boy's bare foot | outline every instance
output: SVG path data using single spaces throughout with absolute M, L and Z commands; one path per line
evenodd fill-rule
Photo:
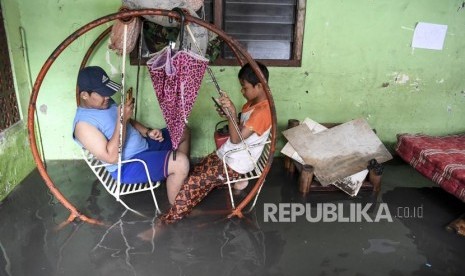
M 234 185 L 234 189 L 236 190 L 240 190 L 238 191 L 245 189 L 248 185 L 248 180 L 243 180 L 245 181 L 240 181 L 235 183 Z

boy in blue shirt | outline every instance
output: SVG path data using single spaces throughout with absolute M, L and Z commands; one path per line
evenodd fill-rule
M 77 109 L 73 124 L 73 138 L 81 146 L 85 148 L 98 159 L 108 164 L 107 169 L 116 180 L 117 170 L 120 124 L 120 109 L 111 98 L 122 86 L 110 80 L 107 74 L 100 66 L 89 66 L 80 71 L 78 77 L 78 83 L 80 103 Z M 131 118 L 134 107 L 134 101 L 127 101 L 123 109 L 123 122 L 122 127 L 123 139 L 122 160 L 133 159 L 141 159 L 147 164 L 152 182 L 166 179 L 169 203 L 173 204 L 176 195 L 187 176 L 189 169 L 189 134 L 186 130 L 177 151 L 176 160 L 170 159 L 172 144 L 167 129 L 152 129 Z M 141 163 L 137 162 L 124 163 L 121 168 L 121 175 L 122 183 L 134 183 L 147 182 L 145 171 Z

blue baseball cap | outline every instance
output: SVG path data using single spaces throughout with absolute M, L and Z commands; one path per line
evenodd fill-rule
M 104 97 L 110 97 L 114 94 L 121 89 L 121 85 L 111 80 L 110 79 L 107 74 L 101 67 L 97 66 L 89 66 L 80 70 L 78 77 L 77 83 L 80 92 L 84 91 L 91 92 L 95 92 L 99 94 Z

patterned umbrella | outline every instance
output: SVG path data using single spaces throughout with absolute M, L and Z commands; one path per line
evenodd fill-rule
M 173 146 L 173 150 L 177 150 L 187 120 L 197 96 L 209 60 L 191 51 L 183 50 L 173 50 L 168 46 L 155 54 L 147 63 L 148 68 L 154 89 L 171 137 L 171 141 Z

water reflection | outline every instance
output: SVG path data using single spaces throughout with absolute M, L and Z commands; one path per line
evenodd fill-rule
M 259 227 L 254 211 L 244 219 L 219 219 L 215 221 L 213 216 L 203 216 L 186 219 L 174 225 L 163 225 L 156 219 L 147 219 L 143 220 L 129 212 L 124 211 L 119 219 L 107 229 L 91 251 L 90 257 L 95 270 L 104 275 L 253 275 L 262 274 L 266 269 L 267 258 L 266 241 L 272 243 L 275 250 L 277 245 L 283 245 L 284 241 L 277 235 L 270 231 L 267 238 Z M 282 253 L 282 249 L 273 252 L 278 253 Z M 276 260 L 277 256 L 271 258 Z

